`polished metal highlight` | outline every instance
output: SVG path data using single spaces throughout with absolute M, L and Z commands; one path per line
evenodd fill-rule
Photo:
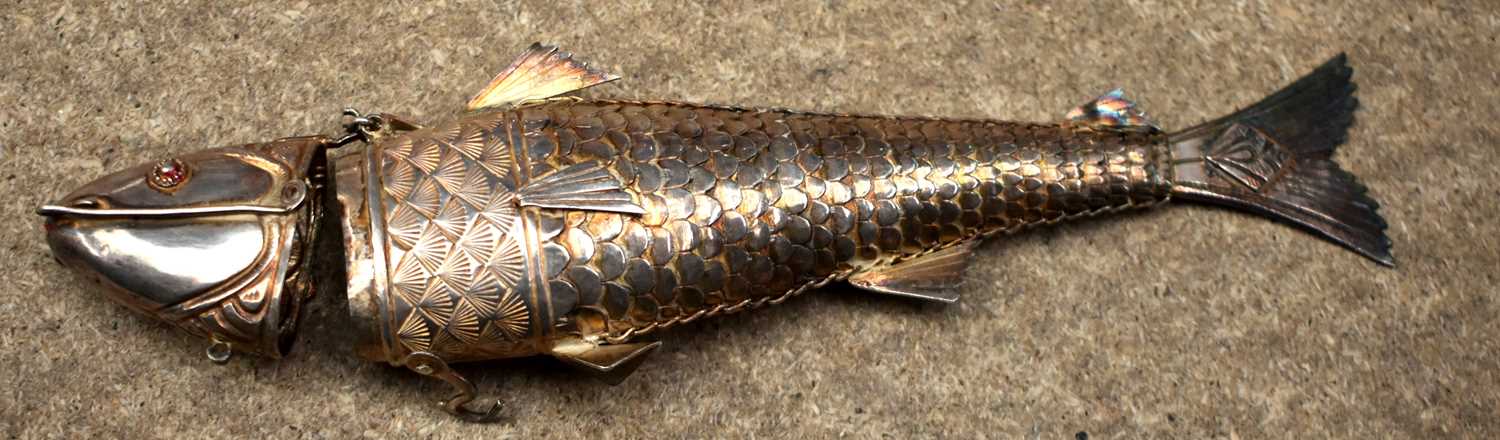
M 1340 56 L 1282 91 L 1240 112 L 1174 134 L 1162 131 L 1118 89 L 1078 107 L 1057 123 L 829 114 L 650 101 L 587 100 L 561 95 L 616 79 L 550 46 L 534 45 L 469 102 L 467 114 L 427 127 L 394 115 L 345 110 L 345 133 L 338 137 L 307 137 L 193 153 L 109 175 L 38 211 L 47 218 L 48 240 L 59 260 L 99 280 L 115 300 L 209 338 L 208 358 L 225 363 L 235 350 L 280 357 L 289 345 L 301 304 L 312 295 L 307 261 L 327 190 L 342 235 L 348 304 L 357 355 L 442 380 L 454 389 L 438 406 L 469 421 L 499 421 L 500 402 L 476 404 L 476 387 L 450 367 L 456 362 L 547 355 L 611 383 L 623 380 L 662 344 L 643 337 L 693 321 L 777 304 L 830 283 L 843 282 L 872 293 L 945 303 L 955 302 L 975 245 L 985 238 L 1076 218 L 1157 205 L 1175 198 L 1228 204 L 1305 226 L 1382 263 L 1393 264 L 1376 203 L 1330 159 L 1353 118 L 1352 74 Z

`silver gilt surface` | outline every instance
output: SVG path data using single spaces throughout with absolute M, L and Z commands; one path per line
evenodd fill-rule
M 1293 84 L 1244 110 L 1179 132 L 1162 131 L 1118 89 L 1082 105 L 1054 123 L 833 114 L 668 102 L 591 100 L 562 95 L 619 78 L 579 62 L 551 46 L 533 45 L 470 102 L 466 114 L 426 127 L 394 115 L 349 113 L 346 136 L 285 139 L 267 144 L 192 154 L 108 176 L 45 208 L 49 240 L 59 259 L 105 281 L 116 299 L 212 339 L 211 357 L 223 361 L 231 350 L 280 355 L 295 327 L 297 311 L 312 292 L 301 264 L 328 189 L 343 237 L 349 306 L 360 356 L 447 381 L 457 392 L 440 406 L 472 421 L 498 421 L 500 404 L 475 408 L 475 387 L 451 368 L 450 363 L 538 355 L 550 355 L 614 383 L 626 377 L 662 344 L 646 336 L 685 323 L 774 304 L 829 283 L 843 282 L 872 293 L 950 303 L 980 240 L 1040 225 L 1182 200 L 1228 205 L 1294 224 L 1384 264 L 1394 264 L 1375 201 L 1330 158 L 1354 119 L 1352 72 L 1341 55 Z

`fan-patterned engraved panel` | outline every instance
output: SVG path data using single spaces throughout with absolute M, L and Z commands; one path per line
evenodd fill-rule
M 1228 176 L 1228 180 L 1235 181 L 1252 191 L 1259 191 L 1271 182 L 1285 164 L 1290 161 L 1291 154 L 1264 133 L 1248 125 L 1236 123 L 1219 136 L 1204 153 L 1206 159 L 1213 167 L 1214 172 L 1221 172 Z
M 1112 209 L 1153 204 L 1167 197 L 1167 183 L 1157 174 L 1164 137 L 1156 132 L 994 122 L 845 116 L 654 103 L 566 101 L 529 107 L 516 111 L 522 128 L 519 160 L 534 176 L 586 161 L 599 161 L 621 179 L 646 213 L 638 216 L 599 212 L 544 211 L 541 250 L 555 304 L 576 304 L 573 315 L 580 333 L 616 333 L 675 322 L 871 269 L 979 237 Z
M 386 139 L 377 146 L 381 160 L 381 193 L 389 241 L 391 324 L 400 345 L 409 351 L 429 351 L 451 361 L 497 357 L 518 351 L 532 331 L 532 306 L 522 280 L 526 274 L 523 237 L 514 199 L 516 184 L 514 161 L 501 114 L 479 114 L 449 124 Z

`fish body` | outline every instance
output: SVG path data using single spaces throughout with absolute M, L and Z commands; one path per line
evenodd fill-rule
M 412 351 L 430 351 L 462 359 L 534 354 L 562 336 L 616 342 L 680 323 L 766 304 L 821 285 L 894 266 L 999 233 L 1075 217 L 1159 203 L 1169 196 L 1165 134 L 1151 130 L 1104 130 L 1066 125 L 817 114 L 666 103 L 567 100 L 505 111 L 483 112 L 430 128 L 398 134 L 373 143 L 369 152 L 340 163 L 377 177 L 378 204 L 364 208 L 383 218 L 385 256 L 391 294 L 383 316 L 395 361 Z M 595 171 L 642 209 L 640 213 L 520 205 L 521 188 L 582 167 Z
M 316 226 L 327 215 L 342 231 L 346 288 L 360 356 L 445 380 L 459 392 L 441 405 L 470 420 L 494 421 L 499 407 L 470 409 L 475 389 L 449 363 L 537 355 L 550 355 L 610 381 L 620 381 L 660 344 L 644 337 L 664 328 L 772 304 L 836 281 L 875 293 L 952 303 L 975 244 L 988 237 L 1049 223 L 1181 200 L 1229 205 L 1295 224 L 1377 261 L 1392 264 L 1383 223 L 1365 189 L 1330 159 L 1354 119 L 1352 73 L 1341 56 L 1271 97 L 1231 115 L 1174 133 L 1163 132 L 1117 90 L 1079 107 L 1054 123 L 826 114 L 666 102 L 587 100 L 557 95 L 615 79 L 551 48 L 535 45 L 470 102 L 468 114 L 427 128 L 391 115 L 356 118 L 345 138 L 305 137 L 184 156 L 108 176 L 42 209 L 55 255 L 106 284 L 113 298 L 212 339 L 210 356 L 221 361 L 232 350 L 280 357 L 296 327 L 296 309 L 313 294 L 307 263 Z M 162 270 L 171 260 L 155 255 L 185 248 L 195 251 L 197 271 Z M 209 253 L 243 258 L 203 259 Z

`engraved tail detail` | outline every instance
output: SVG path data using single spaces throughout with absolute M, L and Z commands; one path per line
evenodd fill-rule
M 1379 205 L 1366 194 L 1366 188 L 1331 159 L 1336 148 L 1345 141 L 1358 104 L 1345 55 L 1341 54 L 1294 83 L 1240 112 L 1169 135 L 1173 165 L 1173 195 L 1180 199 L 1217 204 L 1252 211 L 1271 218 L 1295 224 L 1381 263 L 1394 266 L 1389 240 L 1384 233 L 1387 224 L 1377 212 Z

